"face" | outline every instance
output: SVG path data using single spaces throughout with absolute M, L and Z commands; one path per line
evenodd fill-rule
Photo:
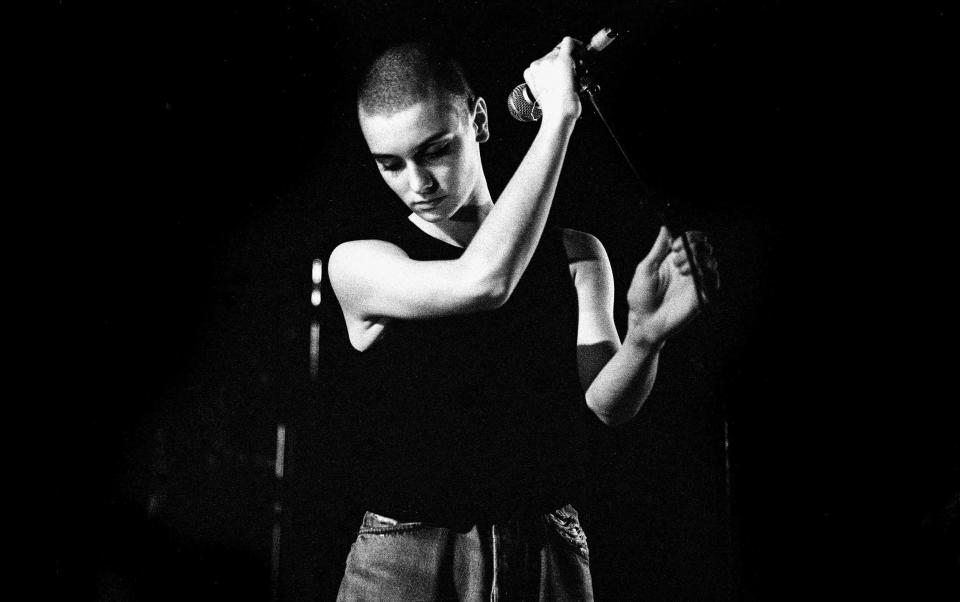
M 392 114 L 370 114 L 360 111 L 360 125 L 367 143 L 383 179 L 408 208 L 426 221 L 435 222 L 448 219 L 464 206 L 477 203 L 478 180 L 482 175 L 478 143 L 486 139 L 486 115 L 484 102 L 480 98 L 474 111 L 468 113 L 466 107 L 458 107 L 452 99 L 433 96 Z

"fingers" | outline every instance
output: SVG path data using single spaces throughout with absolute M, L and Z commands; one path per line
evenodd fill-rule
M 691 264 L 688 259 L 686 252 L 682 250 L 678 252 L 673 250 L 672 254 L 672 264 L 676 267 L 680 274 L 685 276 L 690 274 L 691 270 Z
M 689 275 L 691 270 L 689 259 L 684 245 L 682 236 L 678 236 L 671 241 L 671 258 L 673 265 L 677 267 L 679 271 L 682 275 Z M 693 248 L 694 244 L 691 236 L 692 232 L 687 232 L 688 240 Z
M 663 260 L 670 254 L 672 247 L 671 238 L 669 232 L 665 226 L 661 226 L 658 236 L 647 256 L 641 262 L 638 266 L 650 273 L 656 272 Z
M 700 263 L 707 265 L 715 265 L 714 249 L 711 243 L 703 233 L 698 231 L 687 231 L 686 234 L 690 249 Z M 688 253 L 682 237 L 680 236 L 672 239 L 670 245 L 671 262 L 679 268 L 689 263 Z
M 696 258 L 696 262 L 703 280 L 703 284 L 708 291 L 715 291 L 719 286 L 718 265 L 714 247 L 703 233 L 698 231 L 688 231 L 686 234 L 690 249 Z M 678 237 L 671 242 L 671 261 L 682 276 L 690 275 L 693 267 L 683 243 L 682 237 Z
M 706 274 L 716 272 L 717 268 L 717 260 L 714 247 L 704 233 L 697 231 L 688 231 L 687 236 L 693 253 L 694 253 L 701 270 Z
M 560 42 L 555 49 L 557 51 L 561 54 L 572 55 L 577 48 L 583 46 L 582 42 L 572 37 L 566 36 Z
M 540 58 L 531 63 L 531 68 L 534 68 L 545 63 L 560 60 L 569 60 L 572 69 L 573 67 L 573 55 L 576 49 L 584 44 L 578 40 L 567 36 L 562 39 L 560 43 L 549 52 Z
M 698 258 L 702 257 L 705 258 L 713 255 L 714 251 L 713 247 L 709 240 L 703 232 L 697 231 L 687 231 L 686 235 L 692 249 Z M 678 237 L 675 242 L 682 248 L 682 239 Z
M 551 56 L 560 55 L 573 55 L 576 49 L 583 46 L 582 42 L 572 37 L 566 36 L 548 53 L 541 60 L 545 59 Z
M 560 43 L 544 56 L 532 62 L 524 72 L 524 79 L 530 92 L 542 110 L 544 116 L 579 117 L 581 108 L 576 88 L 576 70 L 574 57 L 575 49 L 583 43 L 566 36 Z

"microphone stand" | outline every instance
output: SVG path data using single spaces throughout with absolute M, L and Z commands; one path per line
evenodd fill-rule
M 599 86 L 594 83 L 588 74 L 585 73 L 579 76 L 581 93 L 587 96 L 594 111 L 606 129 L 629 169 L 641 188 L 643 196 L 647 202 L 651 204 L 658 218 L 670 231 L 676 235 L 678 231 L 691 268 L 691 272 L 700 309 L 705 308 L 709 301 L 709 297 L 703 283 L 703 275 L 698 258 L 694 255 L 686 230 L 678 224 L 669 201 L 657 202 L 650 195 L 646 185 L 612 128 L 603 115 L 595 97 L 599 91 Z
M 635 166 L 610 125 L 605 118 L 596 100 L 596 96 L 599 92 L 599 88 L 581 64 L 583 71 L 579 76 L 580 93 L 587 97 L 594 111 L 606 129 L 625 162 L 641 189 L 642 196 L 651 206 L 661 223 L 665 225 L 672 234 L 678 232 L 691 265 L 691 272 L 696 290 L 699 307 L 703 310 L 710 300 L 704 287 L 703 276 L 698 259 L 693 252 L 686 232 L 677 218 L 669 201 L 654 200 Z M 729 437 L 730 428 L 726 404 L 721 400 L 721 417 L 723 433 L 724 491 L 729 536 L 732 551 L 733 542 L 730 443 Z

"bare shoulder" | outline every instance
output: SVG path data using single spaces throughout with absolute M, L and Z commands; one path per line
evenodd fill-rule
M 593 235 L 585 232 L 563 227 L 562 232 L 562 239 L 567 254 L 568 260 L 572 263 L 584 261 L 606 261 L 607 257 L 602 243 Z
M 408 258 L 407 254 L 394 244 L 380 240 L 370 239 L 342 242 L 329 255 L 328 270 L 331 285 L 338 299 L 347 328 L 351 344 L 359 351 L 365 351 L 379 339 L 390 320 L 374 311 L 369 311 L 369 303 L 375 289 L 374 282 L 384 277 L 376 272 L 392 261 Z
M 562 236 L 567 256 L 570 274 L 580 296 L 593 302 L 601 299 L 612 298 L 608 293 L 613 287 L 613 275 L 609 259 L 601 242 L 593 234 L 571 229 L 563 229 Z
M 562 236 L 567 255 L 569 271 L 577 293 L 579 309 L 578 334 L 578 346 L 589 346 L 601 342 L 612 344 L 615 352 L 619 341 L 613 318 L 614 298 L 614 282 L 612 269 L 604 247 L 596 237 L 588 233 L 571 229 L 563 229 Z M 610 356 L 604 355 L 604 359 L 588 370 L 594 376 Z M 588 357 L 581 357 L 581 368 L 591 365 L 592 360 Z M 592 382 L 592 376 L 587 378 L 580 374 L 582 378 L 586 378 L 584 382 Z
M 349 307 L 355 308 L 376 289 L 376 282 L 384 279 L 384 272 L 397 271 L 399 264 L 409 259 L 407 253 L 397 246 L 385 241 L 373 239 L 363 239 L 344 242 L 335 247 L 329 256 L 328 269 L 330 283 L 345 309 Z
M 386 241 L 371 239 L 346 241 L 336 246 L 329 256 L 328 266 L 332 285 L 343 284 L 343 280 L 350 279 L 351 274 L 366 273 L 372 267 L 380 265 L 385 261 L 408 258 L 407 254 L 399 247 Z
M 375 259 L 383 256 L 406 257 L 406 253 L 396 245 L 385 241 L 373 239 L 363 239 L 344 242 L 335 247 L 330 256 L 331 267 L 335 264 L 352 264 L 357 260 L 370 259 Z

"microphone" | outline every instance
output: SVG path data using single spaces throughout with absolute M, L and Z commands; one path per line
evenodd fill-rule
M 515 87 L 508 97 L 507 101 L 508 111 L 513 118 L 522 122 L 527 122 L 539 120 L 543 113 L 525 82 Z M 591 56 L 603 50 L 610 45 L 618 34 L 608 27 L 597 32 L 586 46 L 576 51 L 574 57 L 578 65 L 585 63 Z M 591 84 L 583 80 L 587 79 L 581 75 L 580 82 L 581 91 Z

